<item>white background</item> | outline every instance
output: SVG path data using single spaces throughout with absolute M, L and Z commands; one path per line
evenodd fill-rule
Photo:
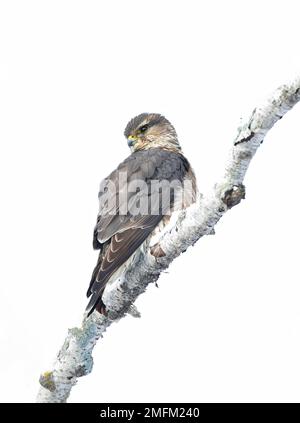
M 127 120 L 144 111 L 163 113 L 175 126 L 185 153 L 196 171 L 201 192 L 209 189 L 222 173 L 226 157 L 240 119 L 277 87 L 300 71 L 299 1 L 120 1 L 24 1 L 2 0 L 0 4 L 0 177 L 1 185 L 0 258 L 0 364 L 0 402 L 30 402 L 35 400 L 40 372 L 48 369 L 64 339 L 68 327 L 79 324 L 86 302 L 85 293 L 97 255 L 92 249 L 92 233 L 98 209 L 97 195 L 99 183 L 129 152 L 123 133 Z M 246 178 L 247 198 L 218 224 L 215 236 L 206 237 L 174 262 L 159 281 L 159 290 L 152 285 L 136 304 L 143 315 L 140 320 L 129 317 L 112 326 L 94 350 L 94 368 L 91 375 L 80 380 L 72 392 L 70 402 L 163 401 L 231 402 L 236 401 L 299 401 L 300 362 L 299 197 L 300 104 L 278 123 L 268 136 L 253 161 Z

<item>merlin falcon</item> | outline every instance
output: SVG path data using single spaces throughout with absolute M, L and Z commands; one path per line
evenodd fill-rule
M 128 265 L 133 262 L 136 253 L 149 248 L 153 256 L 157 258 L 165 254 L 156 243 L 150 248 L 152 239 L 158 234 L 167 229 L 172 217 L 178 211 L 191 205 L 196 200 L 196 181 L 194 173 L 188 161 L 183 154 L 178 139 L 176 131 L 170 122 L 163 115 L 152 113 L 143 113 L 130 120 L 125 129 L 124 135 L 131 150 L 131 155 L 124 160 L 100 185 L 99 199 L 100 203 L 96 226 L 94 230 L 93 245 L 94 249 L 99 250 L 99 257 L 91 278 L 87 296 L 91 297 L 86 310 L 89 315 L 95 310 L 105 315 L 106 311 L 103 295 L 105 288 L 116 281 L 122 274 Z

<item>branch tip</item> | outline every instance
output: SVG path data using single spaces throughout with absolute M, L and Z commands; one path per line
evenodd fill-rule
M 54 392 L 56 388 L 56 386 L 54 380 L 53 373 L 52 371 L 47 371 L 40 375 L 39 382 L 42 387 L 50 391 L 50 392 Z

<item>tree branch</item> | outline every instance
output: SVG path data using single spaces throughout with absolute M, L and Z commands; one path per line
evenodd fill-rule
M 179 213 L 173 225 L 168 232 L 162 234 L 158 242 L 159 246 L 163 253 L 162 257 L 154 258 L 151 254 L 150 249 L 139 254 L 132 264 L 116 282 L 104 294 L 104 301 L 109 312 L 107 317 L 95 312 L 87 319 L 84 315 L 82 327 L 70 329 L 63 345 L 58 354 L 52 370 L 42 374 L 40 378 L 40 388 L 37 399 L 38 402 L 66 402 L 69 395 L 78 378 L 91 372 L 93 364 L 92 351 L 97 341 L 111 324 L 128 313 L 138 317 L 137 309 L 132 305 L 138 296 L 145 291 L 148 284 L 157 280 L 161 272 L 166 269 L 173 260 L 203 236 L 214 232 L 213 228 L 222 216 L 231 208 L 239 203 L 246 196 L 243 181 L 249 165 L 258 148 L 273 125 L 300 100 L 300 77 L 294 81 L 278 88 L 264 104 L 254 109 L 250 117 L 243 122 L 239 128 L 225 168 L 224 176 L 208 196 L 199 195 L 197 202 L 187 209 Z

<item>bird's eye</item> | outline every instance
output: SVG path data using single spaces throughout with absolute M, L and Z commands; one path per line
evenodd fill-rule
M 143 133 L 148 129 L 148 125 L 146 124 L 147 125 L 143 125 L 143 126 L 139 128 L 140 132 Z

